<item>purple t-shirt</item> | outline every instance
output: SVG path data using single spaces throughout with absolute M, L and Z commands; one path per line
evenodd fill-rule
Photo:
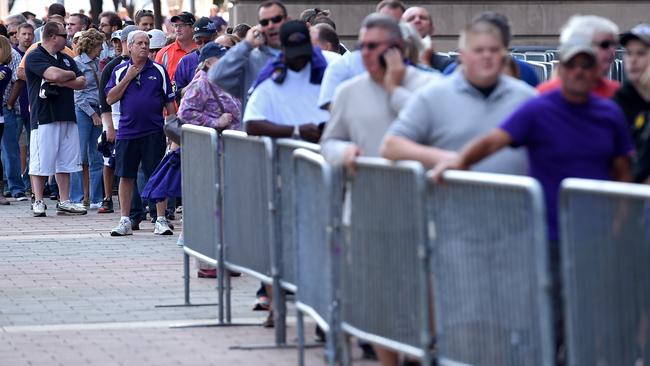
M 199 52 L 194 51 L 182 57 L 179 62 L 174 75 L 174 82 L 176 86 L 176 90 L 179 91 L 188 86 L 193 79 L 195 75 L 199 62 Z
M 514 146 L 526 146 L 528 153 L 530 175 L 539 181 L 544 191 L 547 212 L 549 240 L 559 241 L 558 224 L 558 212 L 559 190 L 562 179 L 570 177 L 603 180 L 612 180 L 610 170 L 614 159 L 621 156 L 628 156 L 633 149 L 630 134 L 625 124 L 625 118 L 619 107 L 611 101 L 592 95 L 586 104 L 573 104 L 567 101 L 558 90 L 529 100 L 514 112 L 501 126 L 512 138 Z
M 121 115 L 116 139 L 135 139 L 158 132 L 162 132 L 164 123 L 163 110 L 166 103 L 173 101 L 175 95 L 168 75 L 163 66 L 148 59 L 138 77 L 130 82 L 120 100 L 120 111 Z M 105 88 L 106 95 L 126 75 L 127 68 L 132 64 L 132 59 L 115 67 L 110 79 Z

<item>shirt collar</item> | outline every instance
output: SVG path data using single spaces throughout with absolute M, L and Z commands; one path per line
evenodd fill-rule
M 92 62 L 95 60 L 90 59 L 90 58 L 86 53 L 82 53 L 79 55 L 79 59 L 82 63 L 87 64 Z
M 151 59 L 147 58 L 147 59 L 143 68 L 143 70 L 148 69 L 148 68 L 153 66 L 153 61 L 152 63 Z M 129 62 L 128 60 L 129 65 L 133 65 L 133 59 L 131 58 L 129 58 Z
M 487 97 L 489 98 L 484 98 L 483 94 L 468 82 L 464 75 L 463 69 L 460 65 L 452 75 L 455 79 L 453 84 L 455 85 L 457 91 L 469 93 L 473 95 L 478 96 L 487 100 L 493 100 L 499 98 L 510 91 L 504 76 L 500 74 L 495 90 Z

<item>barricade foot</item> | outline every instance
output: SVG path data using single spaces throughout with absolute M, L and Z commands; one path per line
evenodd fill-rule
M 172 325 L 168 328 L 172 329 L 195 328 L 201 328 L 224 327 L 232 327 L 255 326 L 260 326 L 260 323 L 220 323 L 217 321 L 213 322 L 203 323 L 196 324 L 194 323 L 188 324 L 182 324 Z
M 282 344 L 271 343 L 269 344 L 262 344 L 242 345 L 230 346 L 229 349 L 232 350 L 253 350 L 276 349 L 296 349 L 300 346 L 294 343 Z M 324 347 L 324 344 L 320 343 L 310 343 L 302 346 L 306 349 L 317 348 Z
M 218 303 L 197 303 L 199 304 L 191 303 L 186 303 L 184 304 L 167 304 L 155 305 L 155 308 L 159 308 L 180 307 L 190 307 L 209 306 L 218 306 Z

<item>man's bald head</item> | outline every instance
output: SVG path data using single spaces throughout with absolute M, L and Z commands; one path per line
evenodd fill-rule
M 412 25 L 418 32 L 422 38 L 423 38 L 429 35 L 433 35 L 434 29 L 433 23 L 431 17 L 429 13 L 425 8 L 419 7 L 410 7 L 403 13 L 402 20 Z

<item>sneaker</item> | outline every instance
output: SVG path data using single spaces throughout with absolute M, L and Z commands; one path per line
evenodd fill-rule
M 49 195 L 49 199 L 56 201 L 58 201 L 60 197 L 59 196 L 58 194 L 53 193 Z
M 11 192 L 7 191 L 3 192 L 3 197 L 6 198 L 11 198 L 12 196 Z
M 179 206 L 176 208 L 175 213 L 180 214 L 182 214 L 183 210 L 183 206 L 181 206 L 183 205 Z
M 215 269 L 199 269 L 197 273 L 198 278 L 216 278 L 217 276 L 217 270 Z
M 265 328 L 273 328 L 274 326 L 273 311 L 270 311 L 268 316 L 266 320 L 262 323 L 262 326 Z
M 171 230 L 174 230 L 175 229 L 174 225 L 170 222 L 169 223 L 169 219 L 167 219 L 167 224 Z M 155 224 L 157 220 L 157 218 L 151 218 L 150 222 L 153 224 Z
M 56 206 L 58 215 L 83 215 L 87 214 L 87 210 L 83 207 L 79 205 L 75 204 L 68 200 L 59 202 Z
M 111 199 L 106 199 L 102 201 L 101 206 L 98 210 L 98 213 L 113 213 L 114 211 L 113 204 L 113 200 Z
M 25 194 L 26 193 L 20 192 L 19 192 L 15 194 L 14 197 L 16 200 L 17 201 L 24 201 L 28 200 L 28 199 Z
M 131 220 L 127 218 L 128 219 L 121 219 L 119 223 L 116 227 L 111 230 L 110 235 L 113 236 L 120 236 L 133 235 L 132 228 L 132 224 Z
M 101 206 L 102 208 L 102 202 L 97 202 L 99 203 L 92 203 L 89 205 L 89 209 L 96 210 L 98 210 Z
M 133 231 L 137 231 L 140 230 L 140 226 L 141 220 L 131 220 L 131 227 Z
M 32 206 L 33 216 L 36 217 L 43 217 L 47 216 L 45 211 L 47 208 L 45 204 L 42 200 L 38 200 L 40 201 L 35 201 Z
M 172 235 L 173 233 L 172 229 L 169 226 L 167 219 L 163 218 L 158 218 L 155 223 L 155 225 L 154 234 L 159 235 Z

